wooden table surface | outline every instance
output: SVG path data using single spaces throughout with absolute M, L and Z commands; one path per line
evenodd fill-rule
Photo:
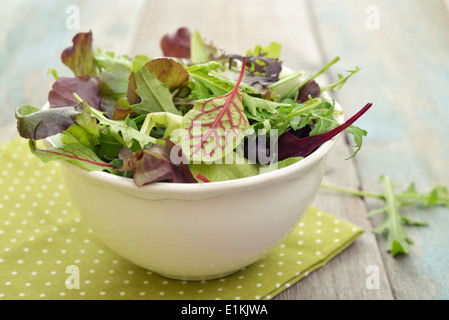
M 57 69 L 62 76 L 72 74 L 60 61 L 60 54 L 77 32 L 94 31 L 94 46 L 123 54 L 161 56 L 159 42 L 162 36 L 183 26 L 200 31 L 203 37 L 229 52 L 242 54 L 257 44 L 268 45 L 272 40 L 282 44 L 281 60 L 290 68 L 317 71 L 336 55 L 342 59 L 327 72 L 321 81 L 332 81 L 337 73 L 359 66 L 361 70 L 335 96 L 349 116 L 370 101 L 374 107 L 356 123 L 368 131 L 362 150 L 354 159 L 344 160 L 353 152 L 348 141 L 341 139 L 329 158 L 324 182 L 379 193 L 383 187 L 377 180 L 385 173 L 395 182 L 406 187 L 412 180 L 420 191 L 428 191 L 437 184 L 449 185 L 449 2 L 438 0 L 379 0 L 375 1 L 353 0 L 208 0 L 166 0 L 102 1 L 72 0 L 54 1 L 0 0 L 0 102 L 0 141 L 16 136 L 14 111 L 17 106 L 25 104 L 40 106 L 44 104 L 53 81 L 47 73 L 48 66 Z M 373 235 L 371 229 L 381 223 L 379 219 L 367 219 L 367 212 L 379 206 L 377 202 L 322 189 L 314 201 L 315 205 L 364 228 L 366 232 L 350 247 L 326 265 L 283 292 L 276 299 L 449 299 L 449 236 L 449 211 L 445 208 L 424 209 L 417 207 L 407 208 L 407 217 L 429 221 L 428 227 L 407 227 L 408 233 L 414 241 L 409 255 L 393 257 L 385 250 L 385 235 Z M 374 288 L 366 284 L 371 270 L 379 270 L 379 286 Z M 79 28 L 73 23 L 79 14 Z

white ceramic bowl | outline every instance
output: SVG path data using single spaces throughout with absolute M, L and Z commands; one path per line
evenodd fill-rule
M 83 218 L 95 233 L 104 243 L 121 256 L 138 265 L 166 277 L 187 280 L 212 279 L 233 273 L 265 256 L 285 239 L 295 227 L 314 198 L 323 177 L 327 157 L 338 136 L 324 144 L 306 158 L 290 166 L 256 176 L 234 180 L 201 184 L 158 183 L 138 188 L 131 179 L 102 172 L 89 172 L 65 161 L 59 161 L 67 190 Z M 341 109 L 337 102 L 336 109 Z

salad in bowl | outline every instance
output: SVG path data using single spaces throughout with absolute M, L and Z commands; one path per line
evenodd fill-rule
M 74 77 L 58 77 L 56 70 L 51 70 L 55 78 L 46 107 L 21 106 L 16 109 L 18 130 L 21 136 L 28 139 L 31 151 L 44 161 L 63 159 L 90 171 L 103 171 L 133 179 L 138 186 L 160 182 L 177 183 L 204 183 L 243 178 L 282 168 L 303 159 L 343 130 L 353 135 L 356 146 L 355 155 L 360 148 L 366 132 L 353 124 L 372 104 L 367 105 L 345 123 L 341 123 L 341 112 L 327 93 L 338 90 L 359 68 L 348 71 L 347 75 L 339 75 L 335 83 L 322 87 L 314 80 L 340 59 L 335 58 L 315 74 L 310 75 L 284 67 L 280 58 L 281 45 L 274 42 L 265 47 L 257 45 L 255 49 L 247 51 L 245 56 L 225 53 L 206 43 L 197 30 L 193 35 L 187 28 L 181 28 L 175 33 L 164 36 L 160 44 L 165 57 L 152 58 L 142 55 L 132 58 L 99 49 L 94 51 L 92 33 L 79 33 L 73 39 L 73 45 L 62 52 L 62 60 L 74 73 Z M 38 148 L 35 141 L 42 139 L 57 141 L 47 148 Z
M 50 70 L 56 78 L 44 107 L 20 106 L 15 110 L 19 134 L 28 140 L 31 152 L 44 161 L 58 160 L 67 190 L 80 214 L 99 238 L 113 250 L 133 263 L 164 276 L 176 279 L 197 280 L 217 278 L 237 271 L 264 257 L 290 234 L 311 203 L 320 185 L 328 155 L 343 130 L 353 135 L 356 148 L 354 154 L 360 149 L 365 131 L 352 124 L 370 108 L 370 103 L 344 122 L 342 107 L 328 94 L 339 89 L 359 68 L 339 76 L 336 82 L 322 87 L 314 80 L 340 59 L 336 58 L 312 75 L 284 67 L 280 58 L 280 44 L 274 42 L 265 47 L 258 45 L 244 55 L 228 54 L 207 43 L 198 32 L 192 33 L 183 27 L 176 32 L 164 36 L 160 42 L 164 57 L 150 58 L 140 55 L 133 58 L 93 48 L 92 32 L 80 33 L 73 38 L 73 45 L 62 52 L 62 60 L 74 73 L 74 77 L 59 77 L 55 70 Z

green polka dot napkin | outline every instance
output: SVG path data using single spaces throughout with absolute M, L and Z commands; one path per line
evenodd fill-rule
M 280 246 L 258 262 L 234 274 L 220 279 L 194 282 L 167 279 L 135 265 L 120 257 L 98 240 L 81 218 L 72 203 L 66 191 L 56 162 L 44 164 L 29 152 L 26 139 L 17 138 L 0 144 L 0 299 L 8 300 L 25 299 L 153 299 L 187 300 L 238 299 L 247 300 L 270 299 L 326 263 L 352 243 L 364 231 L 355 225 L 316 208 L 311 207 L 291 235 Z

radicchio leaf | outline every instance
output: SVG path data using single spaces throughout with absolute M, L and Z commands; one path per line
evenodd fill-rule
M 245 114 L 242 102 L 242 95 L 239 91 L 239 87 L 245 70 L 245 60 L 244 58 L 239 78 L 234 88 L 226 94 L 221 96 L 203 100 L 197 100 L 194 105 L 193 109 L 188 112 L 183 118 L 181 128 L 185 130 L 186 136 L 182 138 L 181 145 L 184 153 L 189 160 L 197 161 L 210 162 L 221 159 L 234 149 L 244 138 L 244 132 L 250 127 L 249 122 Z
M 63 132 L 72 125 L 83 111 L 83 103 L 80 103 L 75 106 L 55 109 L 43 110 L 36 107 L 28 106 L 22 106 L 17 108 L 16 111 L 15 116 L 17 120 L 17 126 L 20 136 L 24 138 L 38 140 Z
M 89 106 L 100 111 L 101 96 L 97 78 L 93 78 L 88 75 L 70 78 L 66 77 L 59 77 L 54 83 L 48 96 L 48 100 L 50 104 L 50 108 L 64 107 L 77 105 L 80 102 L 72 96 L 75 93 L 90 105 Z
M 358 112 L 344 123 L 333 129 L 325 133 L 302 138 L 298 138 L 293 134 L 287 131 L 280 136 L 278 144 L 278 160 L 280 161 L 290 157 L 305 157 L 311 153 L 317 148 L 350 126 L 368 110 L 372 105 L 372 103 L 368 103 Z
M 133 154 L 127 150 L 121 151 L 119 155 L 120 158 L 123 162 L 123 166 L 118 170 L 124 172 L 129 171 L 133 171 L 133 178 L 136 185 L 140 187 L 144 185 L 163 181 L 175 183 L 197 183 L 197 181 L 194 177 L 185 161 L 182 161 L 177 165 L 172 162 L 170 156 L 173 148 L 175 148 L 174 152 L 182 150 L 170 140 L 166 139 L 164 145 L 155 144 L 151 147 L 140 150 Z
M 188 29 L 183 27 L 184 28 L 179 28 L 176 32 L 172 34 L 168 34 L 163 37 L 160 44 L 164 56 L 169 57 L 190 58 L 190 42 L 192 34 Z
M 73 46 L 66 48 L 63 52 L 61 56 L 62 62 L 72 70 L 76 76 L 81 76 L 88 75 L 92 77 L 97 77 L 97 67 L 92 48 L 92 40 L 93 42 L 92 31 L 87 33 L 79 33 L 75 35 L 72 41 L 73 42 Z
M 319 85 L 315 80 L 311 80 L 299 90 L 297 101 L 297 103 L 303 103 L 309 100 L 309 96 L 313 97 L 311 98 L 316 98 L 320 96 L 321 92 L 320 86 Z

